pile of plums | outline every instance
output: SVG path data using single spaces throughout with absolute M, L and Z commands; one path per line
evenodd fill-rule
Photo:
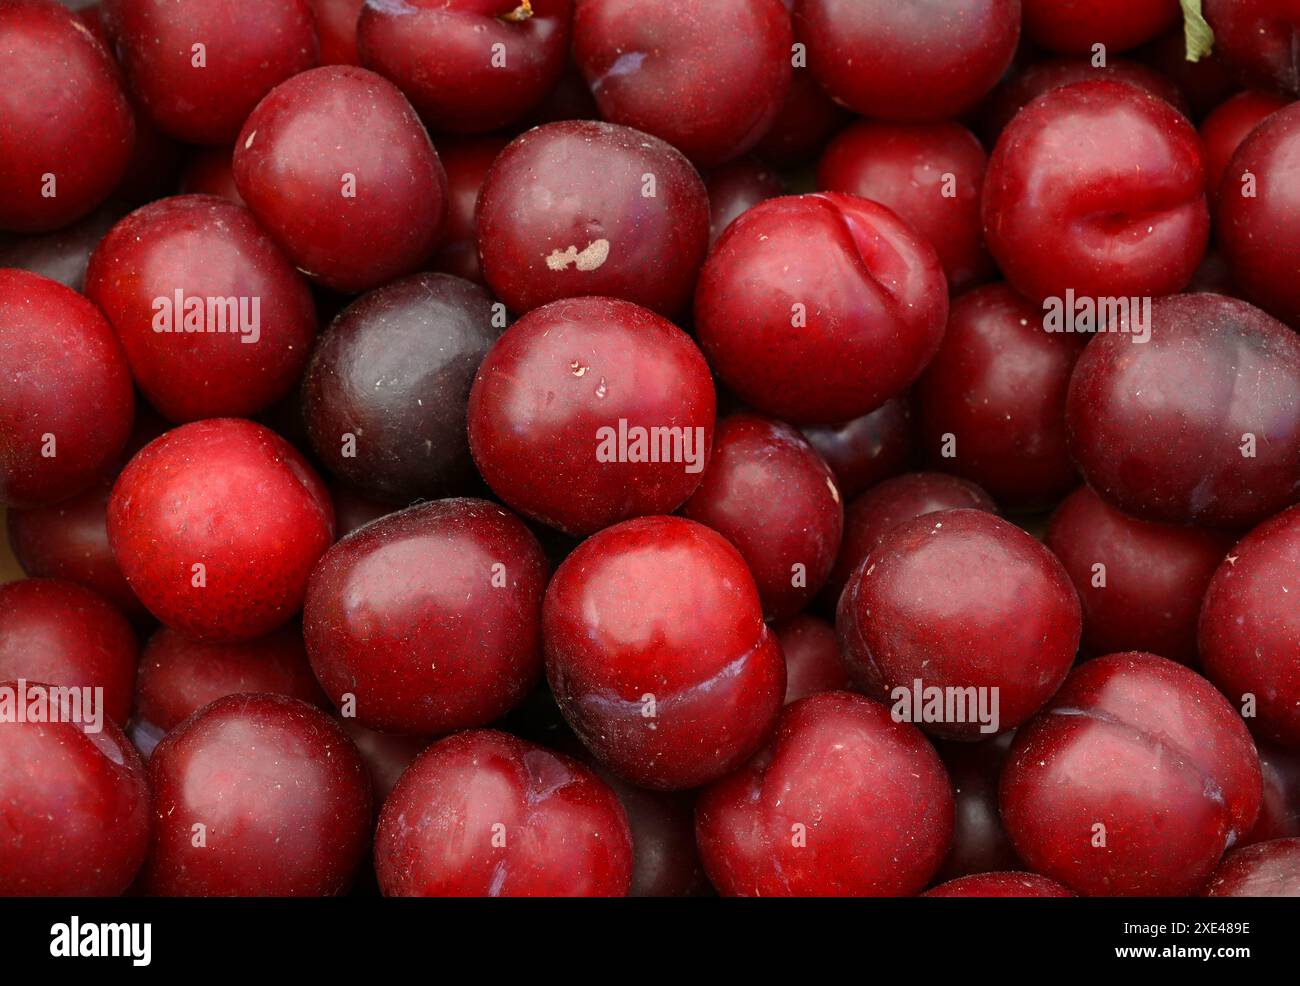
M 1300 896 L 1300 111 L 1299 6 L 1289 0 L 654 0 L 0 0 L 0 486 L 12 575 L 0 588 L 0 895 L 567 895 Z

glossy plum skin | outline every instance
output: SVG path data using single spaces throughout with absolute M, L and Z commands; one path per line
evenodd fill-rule
M 914 432 L 910 404 L 905 396 L 891 399 L 868 414 L 837 425 L 809 426 L 802 429 L 805 436 L 832 469 L 842 495 L 847 500 L 854 498 L 875 484 L 905 471 L 913 458 Z
M 309 0 L 261 0 L 253 6 L 236 0 L 177 0 L 163 5 L 152 0 L 102 0 L 105 25 L 114 40 L 132 90 L 159 129 L 189 143 L 216 145 L 231 143 L 254 106 L 277 84 L 318 64 L 318 44 Z M 202 52 L 193 48 L 199 42 L 206 47 Z
M 993 87 L 1011 63 L 1020 34 L 1020 0 L 954 0 L 926 7 L 924 12 L 886 0 L 797 0 L 793 8 L 796 36 L 807 45 L 808 66 L 819 82 L 838 102 L 865 116 L 891 120 L 930 121 L 959 115 Z
M 794 424 L 834 424 L 866 414 L 907 389 L 937 350 L 947 314 L 947 284 L 935 250 L 891 211 L 872 201 L 838 193 L 773 198 L 752 208 L 731 225 L 713 247 L 701 273 L 695 301 L 696 335 L 715 372 L 740 398 L 755 409 Z
M 1216 56 L 1185 62 L 1181 21 L 1152 31 L 1178 0 L 252 0 L 0 0 L 0 529 L 0 678 L 105 688 L 104 733 L 0 727 L 0 894 L 797 895 L 1300 895 L 1300 196 L 1300 0 L 1201 0 L 1220 35 Z M 271 44 L 259 31 L 287 9 L 305 10 L 319 58 L 264 86 L 220 142 L 184 143 L 158 129 L 123 68 L 134 55 L 188 77 L 158 98 L 180 112 L 194 75 L 223 115 L 258 74 L 229 64 Z M 241 719 L 217 764 L 178 767 L 195 722 L 235 700 L 292 704 L 316 739 L 298 746 Z M 1067 293 L 1149 301 L 1152 337 L 1048 330 L 1044 305 Z M 258 345 L 215 332 L 156 333 L 154 300 L 258 298 Z M 996 731 L 897 711 L 914 683 L 998 694 Z M 44 226 L 82 190 L 65 178 L 107 179 L 120 121 L 109 91 L 121 98 L 131 157 L 121 177 L 68 225 Z M 600 451 L 627 426 L 691 437 L 661 463 Z M 110 39 L 99 6 L 154 16 L 166 29 Z M 983 81 L 1006 9 L 1020 44 L 997 81 Z M 45 199 L 5 171 L 32 161 L 58 174 L 59 198 Z M 546 81 L 529 80 L 523 38 L 546 28 Z M 148 762 L 170 732 L 164 789 L 155 804 Z M 42 225 L 6 225 L 10 195 Z M 207 42 L 208 74 L 187 62 L 194 41 Z M 499 36 L 511 68 L 487 63 Z
M 715 395 L 708 365 L 690 338 L 666 320 L 631 303 L 607 298 L 582 298 L 550 304 L 529 313 L 506 331 L 483 360 L 470 394 L 468 428 L 470 448 L 482 476 L 495 493 L 516 510 L 569 534 L 588 535 L 626 518 L 675 511 L 699 486 L 714 440 Z M 631 428 L 679 428 L 680 446 L 658 456 L 662 461 L 643 461 L 633 445 Z M 615 448 L 620 422 L 627 422 L 627 449 Z
M 135 137 L 133 114 L 112 56 L 69 10 L 47 0 L 13 0 L 0 9 L 0 142 L 6 151 L 0 157 L 0 229 L 27 232 L 54 230 L 87 215 L 108 196 L 126 173 Z
M 302 386 L 303 412 L 313 450 L 331 472 L 362 492 L 397 503 L 464 492 L 474 473 L 466 433 L 468 397 L 478 366 L 501 331 L 493 326 L 492 298 L 480 286 L 446 274 L 418 274 L 390 283 L 358 299 L 336 318 L 315 349 Z
M 1270 738 L 1290 748 L 1300 748 L 1300 666 L 1295 658 L 1300 652 L 1300 609 L 1295 602 L 1295 587 L 1300 581 L 1300 507 L 1291 508 L 1259 526 L 1233 548 L 1212 578 L 1203 601 L 1199 625 L 1199 643 L 1206 674 L 1239 709 L 1249 693 L 1258 702 L 1253 725 Z
M 1238 849 L 1226 856 L 1214 873 L 1203 895 L 1209 897 L 1300 897 L 1300 837 L 1269 841 Z
M 1002 776 L 1000 798 L 1003 821 L 1017 851 L 1035 872 L 1062 882 L 1083 896 L 1173 896 L 1193 893 L 1208 877 L 1224 851 L 1253 826 L 1260 803 L 1260 772 L 1254 746 L 1242 720 L 1210 683 L 1183 666 L 1150 654 L 1127 653 L 1106 656 L 1080 665 L 1045 710 L 1018 732 Z
M 956 510 L 921 516 L 888 532 L 849 581 L 837 607 L 837 628 L 851 672 L 869 694 L 892 703 L 897 687 L 910 692 L 916 679 L 926 687 L 988 690 L 990 722 L 981 722 L 970 710 L 959 720 L 917 723 L 928 732 L 953 739 L 976 739 L 1020 725 L 1041 708 L 1063 682 L 1076 655 L 1081 631 L 1080 604 L 1067 575 L 1055 557 L 1026 532 L 989 513 L 976 510 Z M 977 569 L 982 577 L 973 582 L 969 574 Z
M 509 142 L 506 138 L 497 136 L 440 141 L 439 155 L 448 179 L 448 202 L 446 222 L 442 240 L 431 262 L 434 269 L 479 283 L 484 283 L 479 257 L 476 212 L 479 193 L 492 163 Z
M 610 296 L 633 302 L 669 317 L 686 308 L 708 245 L 710 212 L 706 188 L 690 162 L 668 143 L 629 128 L 589 120 L 547 124 L 518 137 L 498 155 L 483 183 L 478 202 L 478 242 L 483 274 L 493 293 L 518 314 L 559 299 L 582 296 Z
M 299 626 L 291 625 L 256 640 L 236 643 L 215 643 L 192 640 L 164 626 L 154 633 L 142 652 L 136 687 L 133 733 L 141 728 L 160 737 L 204 706 L 228 695 L 262 693 L 284 695 L 321 707 L 326 700 L 311 670 Z
M 1199 130 L 1204 147 L 1207 188 L 1211 201 L 1215 201 L 1229 162 L 1239 146 L 1255 128 L 1272 114 L 1289 105 L 1289 101 L 1272 93 L 1248 90 L 1237 94 L 1217 107 L 1201 124 Z M 1240 181 L 1241 173 L 1236 173 L 1233 181 Z M 1240 190 L 1234 186 L 1232 192 Z
M 838 556 L 826 582 L 823 597 L 833 613 L 844 588 L 855 571 L 890 530 L 914 518 L 941 510 L 974 509 L 996 514 L 999 510 L 993 499 L 976 484 L 962 478 L 939 473 L 922 473 L 907 474 L 882 481 L 851 501 L 846 508 L 843 538 Z
M 1300 26 L 1300 11 L 1291 0 L 1204 0 L 1203 12 L 1215 35 L 1215 54 L 1230 65 L 1240 77 L 1251 83 L 1294 96 L 1300 93 L 1300 69 L 1295 48 L 1295 35 Z
M 1067 54 L 1090 54 L 1094 44 L 1103 44 L 1109 51 L 1120 52 L 1136 47 L 1156 37 L 1179 20 L 1180 10 L 1178 0 L 1028 0 L 1022 0 L 1025 32 L 1033 41 L 1051 50 Z
M 785 184 L 781 176 L 754 157 L 748 156 L 709 170 L 705 177 L 711 210 L 710 244 L 714 243 L 737 217 L 760 202 L 786 194 Z
M 574 56 L 592 90 L 603 118 L 663 138 L 699 164 L 714 165 L 734 158 L 752 148 L 771 126 L 790 85 L 792 32 L 789 15 L 782 0 L 664 0 L 650 5 L 637 0 L 577 0 L 573 31 Z
M 1032 873 L 1012 872 L 987 872 L 960 877 L 937 886 L 921 895 L 927 897 L 1033 898 L 1042 897 L 1072 897 L 1076 895 L 1067 888 L 1052 880 Z
M 1005 733 L 994 738 L 975 743 L 954 741 L 936 743 L 937 749 L 951 780 L 954 794 L 954 825 L 951 847 L 936 878 L 944 881 L 997 871 L 1014 871 L 1022 867 L 1002 824 L 998 801 L 998 781 L 1013 738 L 1013 733 Z
M 942 345 L 914 388 L 920 441 L 931 465 L 977 482 L 1008 509 L 1041 509 L 1055 503 L 1079 482 L 1067 445 L 1065 406 L 1071 373 L 1089 336 L 1048 332 L 1043 325 L 1043 311 L 1002 283 L 970 291 L 954 301 Z M 954 456 L 943 455 L 952 436 Z
M 45 277 L 18 270 L 0 270 L 0 435 L 0 503 L 13 507 L 33 507 L 65 499 L 91 487 L 127 444 L 134 417 L 134 398 L 131 376 L 123 352 L 103 314 L 81 295 Z
M 474 730 L 447 737 L 423 752 L 402 776 L 383 808 L 375 838 L 375 867 L 384 896 L 603 896 L 626 896 L 631 882 L 633 848 L 627 817 L 614 792 L 589 769 L 568 758 L 506 734 L 489 730 Z
M 370 728 L 413 734 L 445 733 L 490 723 L 517 705 L 539 680 L 541 671 L 541 603 L 549 566 L 532 532 L 507 511 L 486 501 L 463 498 L 425 503 L 370 523 L 331 548 L 313 574 L 304 612 L 304 633 L 313 668 L 331 701 Z
M 1249 133 L 1229 159 L 1218 193 L 1215 231 L 1234 278 L 1248 297 L 1293 327 L 1300 325 L 1300 293 L 1294 275 L 1296 260 L 1300 255 L 1300 235 L 1297 231 L 1297 218 L 1300 214 L 1300 196 L 1294 189 L 1296 150 L 1300 145 L 1300 105 L 1293 104 L 1275 112 Z
M 0 809 L 5 817 L 6 837 L 0 841 L 0 896 L 116 896 L 127 889 L 148 852 L 150 827 L 150 792 L 140 756 L 112 722 L 105 720 L 102 733 L 86 733 L 78 723 L 0 722 Z M 17 682 L 5 682 L 1 687 L 16 689 Z
M 113 606 L 92 591 L 74 583 L 53 579 L 27 579 L 0 585 L 0 680 L 24 679 L 59 686 L 102 688 L 102 714 L 123 727 L 130 715 L 140 649 L 130 624 Z
M 983 244 L 979 201 L 988 157 L 975 135 L 959 124 L 949 121 L 925 124 L 906 124 L 860 121 L 839 134 L 826 149 L 817 165 L 818 188 L 857 195 L 888 207 L 930 242 L 937 252 L 953 291 L 960 291 L 993 276 L 993 264 Z
M 787 687 L 784 701 L 786 705 L 811 695 L 829 691 L 846 691 L 852 688 L 847 669 L 842 659 L 838 638 L 832 625 L 817 617 L 806 613 L 800 613 L 772 626 L 786 660 Z
M 445 218 L 447 190 L 445 173 L 426 132 L 410 105 L 392 83 L 364 69 L 332 65 L 302 73 L 276 87 L 255 107 L 236 142 L 233 166 L 237 188 L 257 218 L 296 266 L 322 285 L 341 292 L 362 292 L 417 269 L 433 254 Z
M 302 457 L 282 438 L 260 425 L 241 419 L 213 419 L 180 426 L 152 442 L 130 461 L 116 482 L 109 504 L 108 531 L 114 554 L 132 590 L 164 624 L 193 637 L 218 641 L 252 640 L 285 624 L 301 607 L 311 570 L 333 540 L 333 513 L 327 490 Z
M 110 479 L 70 499 L 49 506 L 7 511 L 7 530 L 10 548 L 26 574 L 32 577 L 66 580 L 88 588 L 107 600 L 133 623 L 149 620 L 147 611 L 132 592 L 114 558 L 108 541 L 106 514 L 112 483 Z
M 771 744 L 743 768 L 704 790 L 696 808 L 697 837 L 707 873 L 719 892 L 727 896 L 898 896 L 918 893 L 932 878 L 947 850 L 953 827 L 953 800 L 948 778 L 934 749 L 914 726 L 894 721 L 884 706 L 849 692 L 828 692 L 798 701 L 784 711 Z
M 1186 115 L 1190 115 L 1183 93 L 1168 75 L 1142 62 L 1108 58 L 1105 65 L 1095 66 L 1091 57 L 1069 57 L 1035 61 L 1008 75 L 979 110 L 979 131 L 987 146 L 992 147 L 1001 133 L 1018 112 L 1035 99 L 1049 91 L 1079 82 L 1105 80 L 1129 84 L 1160 98 Z
M 755 579 L 766 618 L 777 619 L 795 614 L 813 598 L 828 576 L 840 545 L 844 513 L 843 502 L 829 467 L 797 430 L 781 422 L 741 412 L 718 422 L 711 460 L 700 485 L 682 507 L 682 514 L 721 533 L 739 550 Z
M 1151 306 L 1150 340 L 1142 345 L 1123 332 L 1096 335 L 1076 364 L 1066 403 L 1070 450 L 1085 478 L 1107 502 L 1142 520 L 1241 528 L 1262 520 L 1300 499 L 1300 372 L 1300 337 L 1248 303 L 1211 293 L 1159 298 Z
M 307 284 L 244 207 L 207 195 L 185 195 L 161 200 L 134 212 L 113 227 L 93 253 L 86 277 L 86 295 L 105 312 L 124 350 L 133 376 L 147 400 L 166 417 L 178 423 L 214 417 L 251 416 L 287 396 L 301 375 L 316 333 L 315 309 Z M 237 299 L 238 308 L 206 306 L 209 299 Z M 195 300 L 204 307 L 194 316 L 188 309 Z
M 565 65 L 574 0 L 462 0 L 406 0 L 400 4 L 374 0 L 363 7 L 355 30 L 360 63 L 397 83 L 432 130 L 456 133 L 480 133 L 499 129 L 519 121 L 541 101 L 558 80 Z
M 547 590 L 542 614 L 547 678 L 565 719 L 592 753 L 609 768 L 642 787 L 680 790 L 705 784 L 741 766 L 769 736 L 785 695 L 785 666 L 776 638 L 763 622 L 757 590 L 740 554 L 718 534 L 691 521 L 673 517 L 648 517 L 617 524 L 584 541 L 558 568 Z
M 142 889 L 155 896 L 332 896 L 346 891 L 367 848 L 371 813 L 371 783 L 357 750 L 338 725 L 324 713 L 300 701 L 278 694 L 230 695 L 210 703 L 167 735 L 154 751 L 147 767 L 154 797 L 154 837 L 142 875 Z M 194 846 L 199 824 L 206 844 Z
M 1189 666 L 1197 663 L 1197 624 L 1201 603 L 1212 576 L 1236 539 L 1232 534 L 1216 530 L 1152 523 L 1132 518 L 1106 503 L 1090 488 L 1084 485 L 1064 500 L 1051 517 L 1044 542 L 1061 561 L 1076 588 L 1083 610 L 1083 651 L 1094 656 L 1132 650 L 1151 652 Z
M 1187 284 L 1199 264 L 1208 240 L 1209 222 L 1199 138 L 1189 121 L 1161 99 L 1117 81 L 1090 81 L 1052 90 L 1023 109 L 1004 130 L 990 158 L 981 202 L 987 245 L 1010 284 L 1032 301 L 1065 296 L 1067 288 L 1082 296 L 1105 297 L 1156 296 L 1178 291 Z

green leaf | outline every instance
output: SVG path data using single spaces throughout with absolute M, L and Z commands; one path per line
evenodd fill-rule
M 1202 14 L 1202 0 L 1180 0 L 1184 17 L 1186 49 L 1186 60 L 1196 62 L 1212 53 L 1215 38 L 1212 30 Z

